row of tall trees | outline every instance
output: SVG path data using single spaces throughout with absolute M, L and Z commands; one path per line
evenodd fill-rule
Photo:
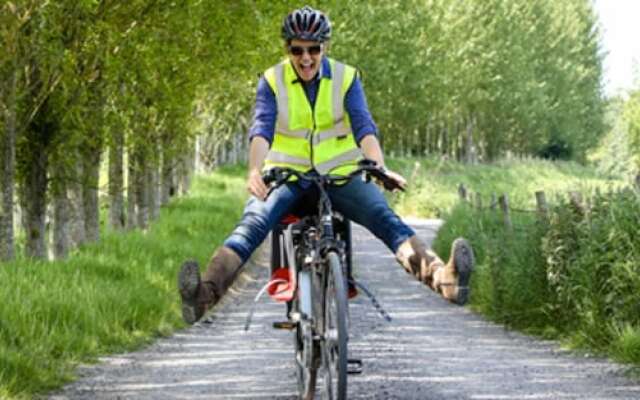
M 13 259 L 16 251 L 14 227 L 20 222 L 24 232 L 24 252 L 29 257 L 64 256 L 77 244 L 99 239 L 101 202 L 109 203 L 108 225 L 113 229 L 145 227 L 171 195 L 188 186 L 188 178 L 195 161 L 206 167 L 241 160 L 246 152 L 246 137 L 258 74 L 285 55 L 279 35 L 282 18 L 300 3 L 291 1 L 241 0 L 200 1 L 196 0 L 57 0 L 0 0 L 0 186 L 2 193 L 0 220 L 0 259 Z M 361 69 L 370 105 L 387 151 L 417 154 L 432 152 L 468 159 L 492 159 L 508 151 L 515 153 L 572 152 L 579 157 L 602 131 L 601 71 L 597 28 L 589 0 L 489 0 L 485 1 L 407 0 L 356 2 L 325 0 L 311 3 L 329 14 L 335 29 L 330 54 Z M 47 240 L 47 223 L 51 221 L 51 240 Z
M 437 152 L 463 159 L 481 158 L 489 161 L 507 152 L 581 158 L 602 133 L 604 105 L 601 92 L 602 56 L 599 51 L 599 34 L 596 17 L 589 0 L 512 0 L 462 1 L 440 0 L 398 0 L 339 5 L 331 10 L 336 26 L 334 53 L 363 69 L 368 99 L 384 137 L 386 147 L 405 153 Z
M 311 5 L 326 11 L 333 23 L 333 35 L 329 54 L 362 70 L 369 105 L 380 130 L 386 150 L 398 154 L 415 154 L 436 153 L 464 160 L 492 160 L 507 153 L 583 160 L 588 149 L 596 144 L 606 128 L 604 122 L 605 103 L 601 88 L 602 56 L 599 46 L 600 37 L 596 15 L 589 0 L 496 0 L 480 1 L 428 0 L 405 0 L 357 2 L 313 1 Z M 247 38 L 247 29 L 259 31 L 260 35 L 239 45 L 246 61 L 238 69 L 233 58 L 228 59 L 243 80 L 225 82 L 226 91 L 216 93 L 208 104 L 218 103 L 217 107 L 203 114 L 216 124 L 225 127 L 229 141 L 205 139 L 203 148 L 211 149 L 208 158 L 220 160 L 231 149 L 234 135 L 246 133 L 244 113 L 249 110 L 255 88 L 256 75 L 284 55 L 278 38 L 280 20 L 286 11 L 300 5 L 293 2 L 278 2 L 265 6 L 255 4 L 254 13 L 236 25 L 238 37 Z
M 101 202 L 107 200 L 109 207 L 108 223 L 112 229 L 145 227 L 171 195 L 187 188 L 194 160 L 194 141 L 199 131 L 225 138 L 246 118 L 248 99 L 236 101 L 233 84 L 248 86 L 246 74 L 237 74 L 241 81 L 233 81 L 235 71 L 248 69 L 246 50 L 258 50 L 249 44 L 260 32 L 251 28 L 258 8 L 267 8 L 266 3 L 227 1 L 213 3 L 197 1 L 136 0 L 125 2 L 110 0 L 63 0 L 52 2 L 36 0 L 1 0 L 0 5 L 0 185 L 2 196 L 0 218 L 0 259 L 7 260 L 16 257 L 16 224 L 20 223 L 24 237 L 24 254 L 30 258 L 65 257 L 74 246 L 99 239 Z M 244 38 L 237 29 L 238 22 L 246 26 Z M 233 120 L 233 124 L 221 124 L 222 119 Z

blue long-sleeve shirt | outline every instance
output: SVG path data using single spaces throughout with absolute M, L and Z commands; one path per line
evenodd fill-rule
M 264 137 L 271 145 L 275 132 L 277 109 L 277 102 L 273 91 L 264 77 L 261 77 L 258 84 L 252 124 L 249 131 L 249 140 L 256 136 Z M 371 134 L 378 135 L 378 129 L 370 113 L 360 78 L 356 76 L 346 93 L 344 107 L 350 118 L 352 133 L 357 144 L 367 135 Z M 321 70 L 314 80 L 307 84 L 302 84 L 312 108 L 315 104 L 321 78 L 326 77 L 331 78 L 331 72 L 329 60 L 323 56 Z

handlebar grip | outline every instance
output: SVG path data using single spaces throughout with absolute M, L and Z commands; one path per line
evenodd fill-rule
M 262 176 L 262 179 L 265 185 L 269 186 L 268 185 L 276 181 L 281 177 L 282 173 L 282 172 L 281 168 L 275 167 L 274 167 L 265 172 Z
M 264 183 L 264 184 L 268 186 L 270 184 L 274 181 L 275 181 L 275 176 L 272 175 L 274 174 L 266 173 L 262 175 L 262 179 Z

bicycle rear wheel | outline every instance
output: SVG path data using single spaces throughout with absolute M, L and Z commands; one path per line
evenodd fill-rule
M 338 255 L 331 251 L 327 256 L 328 266 L 326 273 L 326 289 L 324 299 L 324 340 L 321 345 L 322 356 L 323 390 L 323 398 L 331 400 L 342 400 L 347 398 L 347 366 L 348 362 L 347 351 L 348 332 L 347 327 L 347 294 L 342 264 Z
M 318 356 L 315 353 L 310 324 L 301 321 L 297 326 L 294 337 L 296 372 L 299 398 L 305 400 L 313 400 L 315 392 L 317 373 L 317 366 L 314 358 Z

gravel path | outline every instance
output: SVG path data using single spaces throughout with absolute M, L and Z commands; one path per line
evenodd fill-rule
M 624 378 L 624 369 L 605 360 L 581 357 L 560 350 L 554 342 L 536 340 L 488 322 L 464 308 L 449 304 L 406 274 L 383 244 L 358 227 L 354 229 L 356 276 L 372 290 L 393 319 L 390 324 L 380 319 L 363 294 L 351 302 L 351 322 L 350 356 L 364 359 L 364 374 L 349 376 L 349 398 L 358 399 L 601 399 L 640 399 L 640 383 Z M 49 397 L 54 400 L 71 399 L 294 399 L 296 389 L 290 332 L 271 329 L 271 322 L 284 319 L 284 306 L 264 298 L 256 310 L 251 330 L 245 334 L 243 327 L 250 303 L 267 276 L 264 253 L 257 264 L 248 268 L 208 320 L 165 339 L 139 352 L 104 358 L 99 365 L 84 367 L 80 370 L 81 379 Z M 430 242 L 438 228 L 438 221 L 410 221 L 421 237 Z

